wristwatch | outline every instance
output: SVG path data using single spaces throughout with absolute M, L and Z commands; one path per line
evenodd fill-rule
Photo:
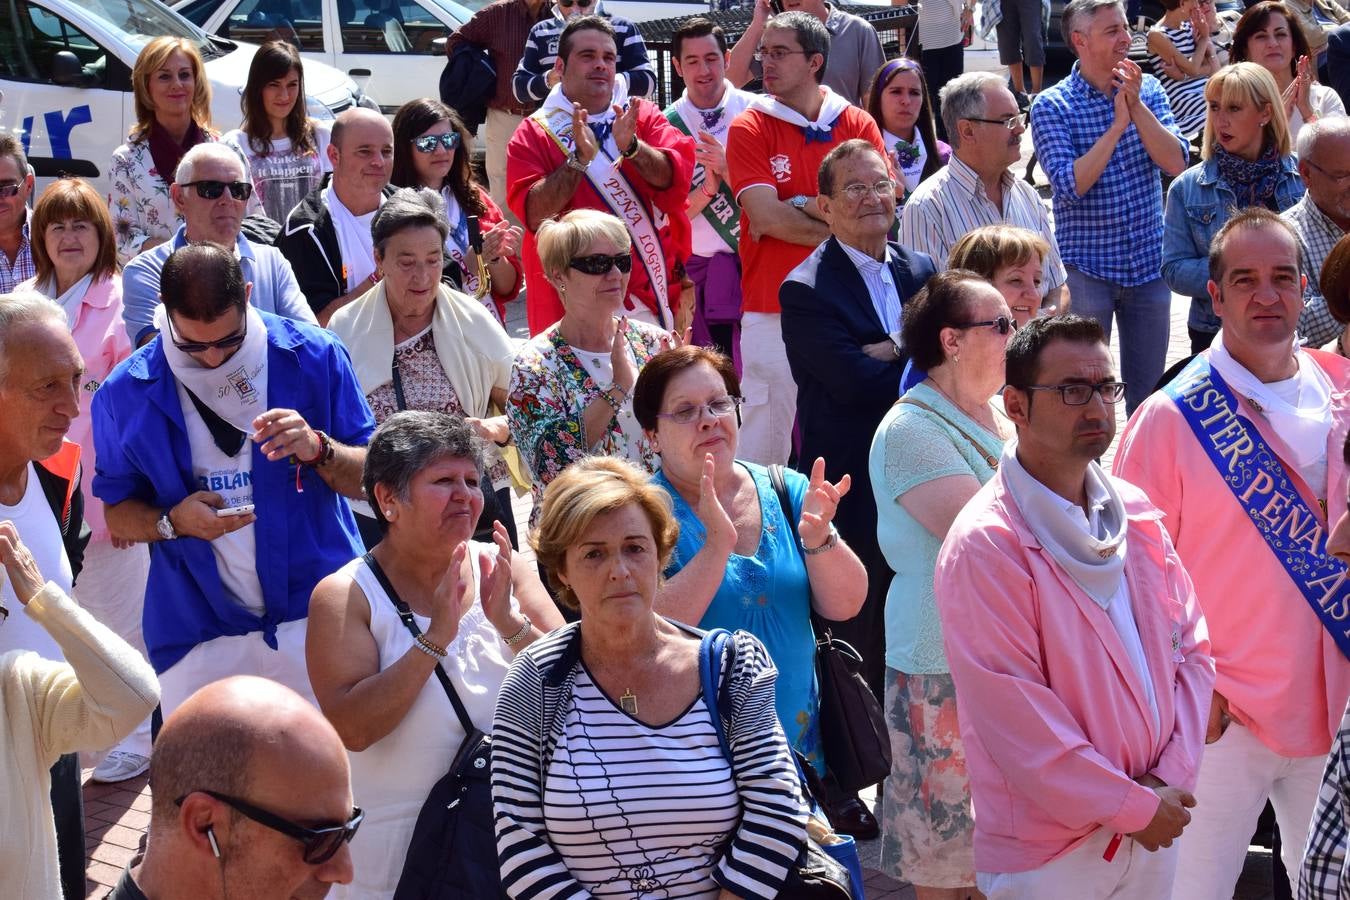
M 169 516 L 170 509 L 165 509 L 163 513 L 156 523 L 156 530 L 161 540 L 175 540 L 178 536 Z
M 786 201 L 789 205 L 798 210 L 803 210 L 807 204 L 809 199 L 806 195 L 799 194 L 790 198 Z

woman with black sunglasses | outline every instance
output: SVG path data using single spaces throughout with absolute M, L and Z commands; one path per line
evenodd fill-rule
M 403 105 L 393 119 L 394 158 L 390 184 L 399 187 L 425 187 L 440 193 L 445 203 L 449 232 L 445 240 L 445 252 L 457 265 L 463 292 L 481 298 L 499 320 L 505 322 L 505 304 L 518 295 L 522 282 L 522 267 L 518 252 L 523 231 L 508 222 L 485 188 L 477 182 L 471 163 L 473 139 L 455 111 L 437 100 L 422 98 Z M 476 216 L 481 240 L 481 253 L 475 249 L 467 220 Z

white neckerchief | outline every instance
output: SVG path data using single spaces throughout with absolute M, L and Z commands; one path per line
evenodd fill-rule
M 896 151 L 897 142 L 904 139 L 888 131 L 883 130 L 883 138 L 888 154 L 894 162 L 904 181 L 907 192 L 913 192 L 919 185 L 927 158 L 928 150 L 921 131 L 916 126 L 915 133 L 915 139 L 912 143 L 918 148 L 919 154 L 917 160 L 908 167 L 902 167 Z
M 1013 438 L 1005 447 L 999 467 L 1009 491 L 1036 538 L 1073 580 L 1104 610 L 1120 588 L 1124 569 L 1128 520 L 1123 502 L 1108 476 L 1096 462 L 1089 463 L 1085 477 L 1085 490 L 1093 515 L 1084 516 L 1081 508 L 1051 490 L 1024 469 L 1016 457 L 1017 440 Z
M 587 125 L 603 124 L 612 126 L 605 139 L 600 146 L 601 153 L 597 154 L 597 159 L 603 156 L 611 163 L 620 158 L 620 151 L 613 137 L 612 124 L 615 117 L 614 106 L 626 108 L 629 101 L 627 89 L 622 79 L 616 78 L 611 101 L 602 113 L 587 113 Z M 565 113 L 570 121 L 574 103 L 564 95 L 561 82 L 552 88 L 540 108 L 547 119 L 551 121 L 561 113 Z
M 1315 361 L 1294 342 L 1294 356 L 1298 366 L 1298 399 L 1296 404 L 1290 404 L 1238 362 L 1225 347 L 1222 330 L 1216 335 L 1210 350 L 1209 362 L 1235 392 L 1252 400 L 1269 422 L 1273 431 L 1283 439 L 1295 456 L 1294 462 L 1303 477 L 1319 496 L 1326 489 L 1327 445 L 1331 427 L 1331 385 Z
M 756 109 L 768 115 L 808 131 L 822 131 L 829 135 L 836 120 L 850 105 L 847 100 L 835 93 L 828 86 L 820 85 L 819 89 L 822 95 L 822 104 L 815 121 L 809 120 L 799 112 L 789 107 L 773 95 L 761 95 L 756 97 L 749 103 L 749 108 Z
M 684 122 L 691 135 L 696 137 L 700 131 L 706 131 L 724 143 L 731 123 L 737 115 L 750 105 L 754 96 L 736 89 L 728 80 L 723 80 L 723 92 L 719 103 L 711 109 L 703 109 L 692 102 L 686 89 L 674 105 L 677 113 Z M 721 110 L 720 116 L 709 127 L 703 114 L 717 109 Z
M 335 190 L 331 186 L 323 190 L 322 200 L 329 208 L 342 256 L 342 266 L 346 281 L 345 289 L 350 291 L 367 279 L 375 270 L 372 239 L 369 227 L 375 211 L 359 217 L 352 213 L 343 203 Z M 377 206 L 382 205 L 385 199 L 382 192 Z
M 87 274 L 76 282 L 65 293 L 57 294 L 58 286 L 54 276 L 41 284 L 37 285 L 38 291 L 61 306 L 66 315 L 68 326 L 73 329 L 75 327 L 79 309 L 87 292 L 93 281 L 93 272 Z
M 162 304 L 156 308 L 154 324 L 161 336 L 161 345 L 172 374 L 188 390 L 210 409 L 231 425 L 249 435 L 254 434 L 253 420 L 267 409 L 267 331 L 265 322 L 250 303 L 246 308 L 247 336 L 237 352 L 217 368 L 207 368 L 191 356 L 179 350 L 170 339 L 165 308 Z

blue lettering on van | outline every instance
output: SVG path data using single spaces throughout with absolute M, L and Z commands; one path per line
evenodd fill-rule
M 72 158 L 70 135 L 74 128 L 80 125 L 92 123 L 92 113 L 89 105 L 81 105 L 71 109 L 68 115 L 63 115 L 60 110 L 45 112 L 43 116 L 52 158 L 61 159 Z M 23 119 L 22 141 L 25 154 L 29 154 L 34 120 L 34 116 L 28 116 Z

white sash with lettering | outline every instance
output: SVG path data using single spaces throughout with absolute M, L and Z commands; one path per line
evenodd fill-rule
M 670 278 L 666 268 L 664 252 L 658 230 L 664 223 L 664 215 L 654 208 L 650 212 L 641 197 L 621 171 L 621 155 L 611 132 L 587 168 L 586 177 L 612 213 L 624 222 L 632 238 L 637 257 L 647 274 L 656 297 L 661 327 L 668 329 L 673 327 L 673 318 L 668 305 Z M 571 155 L 575 146 L 572 130 L 572 103 L 563 95 L 561 83 L 552 89 L 540 109 L 532 117 L 558 145 L 566 155 Z M 621 86 L 616 85 L 613 104 L 626 106 L 627 97 Z M 588 121 L 603 121 L 612 118 L 612 111 L 607 115 L 590 115 Z

